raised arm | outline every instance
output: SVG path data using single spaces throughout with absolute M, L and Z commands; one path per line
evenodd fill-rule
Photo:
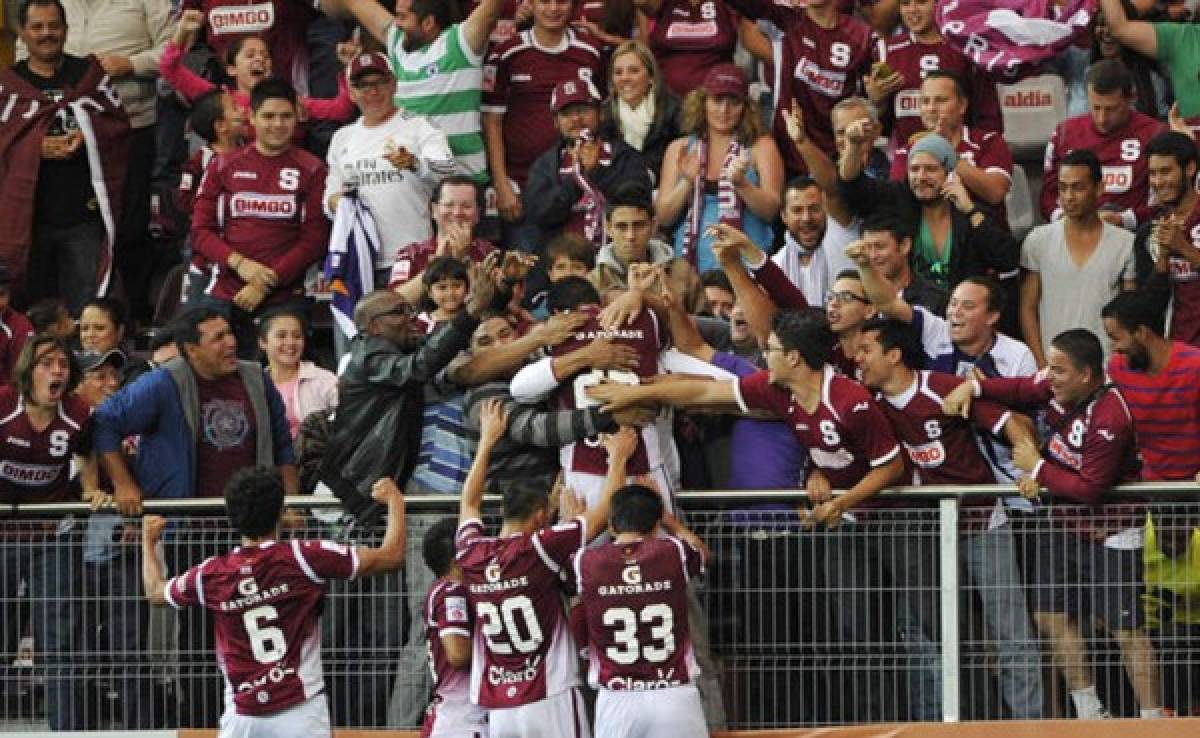
M 388 511 L 384 538 L 378 547 L 369 547 L 359 546 L 356 551 L 359 561 L 358 570 L 356 576 L 360 577 L 398 569 L 404 562 L 406 542 L 406 520 L 404 498 L 402 492 L 391 478 L 381 478 L 375 482 L 372 488 L 372 498 L 378 503 L 386 505 Z
M 752 279 L 747 271 L 747 262 L 752 267 L 766 263 L 768 259 L 743 232 L 725 224 L 711 226 L 714 233 L 713 251 L 732 286 L 752 331 L 760 343 L 764 343 L 771 330 L 771 321 L 778 309 L 777 305 L 765 291 Z
M 1108 30 L 1118 42 L 1130 49 L 1150 58 L 1157 58 L 1158 54 L 1156 30 L 1152 24 L 1144 21 L 1130 20 L 1125 11 L 1122 0 L 1101 0 L 1101 7 Z
M 831 156 L 822 149 L 807 135 L 802 110 L 798 104 L 794 102 L 790 111 L 783 111 L 787 132 L 791 143 L 805 163 L 811 177 L 825 194 L 827 212 L 841 225 L 848 226 L 853 217 L 840 196 L 838 188 L 838 168 Z
M 165 581 L 158 555 L 157 546 L 167 521 L 161 516 L 148 515 L 142 519 L 142 579 L 146 598 L 151 604 L 158 605 L 166 604 L 165 591 Z
M 587 316 L 581 313 L 563 313 L 553 316 L 534 328 L 527 334 L 506 345 L 489 347 L 486 351 L 473 352 L 469 360 L 453 369 L 449 375 L 449 379 L 460 386 L 475 386 L 502 378 L 524 365 L 529 355 L 540 348 L 558 345 L 573 335 L 575 331 L 587 322 Z
M 354 17 L 363 28 L 381 43 L 386 43 L 388 34 L 394 20 L 392 13 L 374 0 L 321 0 L 321 6 L 323 11 L 330 15 L 341 16 L 350 15 Z
M 607 528 L 613 494 L 626 483 L 628 461 L 637 448 L 640 436 L 634 428 L 622 427 L 617 433 L 604 437 L 603 443 L 608 453 L 609 468 L 601 498 L 596 505 L 585 511 L 586 531 L 589 541 L 594 539 Z
M 857 266 L 866 296 L 882 315 L 911 324 L 913 317 L 913 308 L 900 296 L 899 292 L 871 263 L 865 242 L 860 239 L 847 246 L 846 254 Z
M 461 27 L 463 38 L 470 49 L 477 56 L 482 56 L 486 49 L 489 37 L 500 17 L 504 4 L 504 0 L 482 0 L 479 4 L 463 22 Z
M 507 431 L 508 415 L 503 403 L 500 399 L 489 399 L 484 402 L 480 423 L 480 436 L 476 454 L 464 483 L 459 507 L 459 522 L 481 518 L 482 499 L 484 494 L 492 450 Z
M 731 413 L 741 414 L 741 410 L 738 404 L 733 382 L 704 379 L 680 379 L 675 381 L 636 385 L 627 385 L 612 383 L 605 383 L 586 388 L 588 397 L 605 403 L 602 409 L 608 412 L 617 412 L 631 407 L 655 404 L 665 404 L 677 407 L 708 407 Z

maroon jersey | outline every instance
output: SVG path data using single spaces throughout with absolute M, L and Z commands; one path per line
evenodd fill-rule
M 738 38 L 738 18 L 723 1 L 710 0 L 694 3 L 690 0 L 664 0 L 661 4 L 652 30 L 647 41 L 659 64 L 663 80 L 671 91 L 682 97 L 701 87 L 708 72 L 717 64 L 732 61 Z
M 981 397 L 995 399 L 1007 405 L 1038 406 L 1041 423 L 1050 430 L 1040 461 L 1035 468 L 1032 476 L 1053 494 L 1087 504 L 1099 504 L 1101 495 L 1116 484 L 1137 479 L 1139 466 L 1132 416 L 1120 391 L 1110 385 L 1086 400 L 1084 407 L 1065 407 L 1053 398 L 1047 371 L 1043 370 L 1031 377 L 986 379 L 980 383 Z
M 944 414 L 941 409 L 945 397 L 964 380 L 952 375 L 923 370 L 916 373 L 916 381 L 906 392 L 898 396 L 877 395 L 880 405 L 905 450 L 912 469 L 914 484 L 990 484 L 996 481 L 992 468 L 980 451 L 972 424 L 994 435 L 999 435 L 1011 414 L 997 403 L 985 400 L 972 402 L 970 420 Z
M 1058 168 L 1063 156 L 1075 149 L 1089 149 L 1096 154 L 1103 168 L 1104 191 L 1099 204 L 1127 213 L 1124 217 L 1127 227 L 1131 228 L 1149 215 L 1147 160 L 1143 153 L 1148 142 L 1166 128 L 1160 121 L 1133 110 L 1126 125 L 1104 137 L 1097 132 L 1089 114 L 1084 114 L 1068 119 L 1057 126 L 1047 145 L 1044 163 L 1044 183 L 1040 198 L 1040 210 L 1048 220 L 1058 211 Z
M 954 72 L 967 86 L 969 102 L 967 116 L 973 127 L 993 131 L 1003 131 L 1003 124 L 995 83 L 959 51 L 943 41 L 931 44 L 921 43 L 909 31 L 888 40 L 882 47 L 881 59 L 904 79 L 904 86 L 893 95 L 890 102 L 880 113 L 892 121 L 891 139 L 893 148 L 907 147 L 911 136 L 925 129 L 920 117 L 920 86 L 927 73 L 934 70 Z
M 325 254 L 328 240 L 328 222 L 323 213 L 321 199 L 323 195 L 326 170 L 322 162 L 304 150 L 294 147 L 277 156 L 266 157 L 252 144 L 217 160 L 203 180 L 193 210 L 192 232 L 195 249 L 220 270 L 209 294 L 218 299 L 231 300 L 245 284 L 235 271 L 225 266 L 230 253 L 235 251 L 274 270 L 278 276 L 278 286 L 266 297 L 266 304 L 281 302 L 302 294 L 305 271 Z
M 490 52 L 484 66 L 484 88 L 481 112 L 503 114 L 503 135 L 508 177 L 522 187 L 535 159 L 558 142 L 559 137 L 550 103 L 553 90 L 559 82 L 579 78 L 596 86 L 602 86 L 605 73 L 599 43 L 590 36 L 568 27 L 558 49 L 547 49 L 538 45 L 531 30 L 522 32 Z
M 320 620 L 327 578 L 352 579 L 358 570 L 358 559 L 354 548 L 328 541 L 303 541 L 292 539 L 236 548 L 230 553 L 209 559 L 168 581 L 165 592 L 167 602 L 177 609 L 192 606 L 202 606 L 213 613 L 217 661 L 225 679 L 226 699 L 238 714 L 253 716 L 271 715 L 303 702 L 323 692 L 324 686 L 320 650 Z
M 792 428 L 799 443 L 809 451 L 813 465 L 822 471 L 834 489 L 850 489 L 874 468 L 888 463 L 899 454 L 900 450 L 886 417 L 865 388 L 854 381 L 839 374 L 830 366 L 825 366 L 820 401 L 814 413 L 809 414 L 787 390 L 770 383 L 766 370 L 738 379 L 734 386 L 738 403 L 743 412 L 762 410 L 784 418 Z
M 487 720 L 481 709 L 470 704 L 469 695 L 470 669 L 457 669 L 448 662 L 442 636 L 460 636 L 469 640 L 472 636 L 473 626 L 466 585 L 443 576 L 434 582 L 426 596 L 424 611 L 429 662 L 434 682 L 434 692 L 421 735 L 427 736 L 439 722 L 446 723 L 448 719 L 457 722 L 465 717 L 478 719 L 478 724 Z
M 461 521 L 456 538 L 457 556 L 469 592 L 475 620 L 470 687 L 471 702 L 485 708 L 510 708 L 530 704 L 579 685 L 576 647 L 563 606 L 563 574 L 570 569 L 570 559 L 589 540 L 583 517 L 529 534 L 516 534 L 503 538 L 485 536 L 482 522 L 476 519 Z
M 783 37 L 773 42 L 775 115 L 774 132 L 777 141 L 789 141 L 783 112 L 791 109 L 793 101 L 800 106 L 808 135 L 821 149 L 831 152 L 835 150 L 831 118 L 832 109 L 839 101 L 861 93 L 863 79 L 869 72 L 872 58 L 879 55 L 880 40 L 866 23 L 853 16 L 841 15 L 834 29 L 822 28 L 812 21 L 804 10 L 779 5 L 771 0 L 733 0 L 732 5 L 749 18 L 769 20 L 783 32 Z M 793 145 L 782 147 L 787 171 L 804 172 L 807 168 Z
M 981 131 L 964 126 L 956 150 L 958 155 L 986 173 L 1003 175 L 1010 183 L 1014 164 L 1010 149 L 1001 134 L 994 131 Z M 895 150 L 891 174 L 893 180 L 902 181 L 907 180 L 908 146 L 904 145 Z M 1005 206 L 1002 202 L 999 206 L 985 205 L 998 223 L 1007 225 L 1007 214 Z
M 195 473 L 196 482 L 195 497 L 222 497 L 226 484 L 237 470 L 254 466 L 256 459 L 256 422 L 251 399 L 239 372 L 211 381 L 196 377 L 196 383 L 199 412 L 198 426 L 196 430 Z
M 271 54 L 273 74 L 290 80 L 303 94 L 307 94 L 309 56 L 306 38 L 306 30 L 309 22 L 317 17 L 316 7 L 318 3 L 293 0 L 183 0 L 182 9 L 198 9 L 204 12 L 206 23 L 206 36 L 217 57 L 223 59 L 227 48 L 236 39 L 248 36 L 257 36 L 264 40 Z
M 33 326 L 23 314 L 9 307 L 0 314 L 0 385 L 8 385 L 12 380 L 12 370 L 20 353 L 28 339 L 33 335 Z
M 1200 347 L 1200 270 L 1185 258 L 1173 255 L 1169 259 L 1169 277 L 1172 287 L 1173 300 L 1171 330 L 1170 334 L 1172 339 Z M 1183 228 L 1184 238 L 1195 248 L 1200 249 L 1200 203 L 1189 214 Z
M 70 481 L 70 466 L 73 455 L 91 453 L 91 412 L 86 403 L 74 396 L 67 396 L 58 404 L 56 418 L 41 432 L 34 429 L 26 412 L 24 399 L 13 385 L 0 386 L 0 503 L 61 502 L 79 498 Z
M 627 543 L 610 542 L 580 551 L 574 558 L 574 575 L 584 612 L 588 637 L 588 682 L 596 689 L 623 690 L 663 689 L 691 683 L 699 673 L 689 629 L 686 585 L 689 580 L 703 572 L 703 555 L 680 538 L 666 536 Z
M 637 352 L 639 364 L 632 372 L 596 370 L 581 373 L 562 383 L 559 390 L 559 406 L 563 409 L 580 409 L 600 404 L 586 396 L 586 388 L 606 380 L 632 384 L 659 373 L 659 353 L 665 343 L 654 311 L 644 310 L 630 322 L 616 331 L 604 331 L 597 320 L 599 309 L 594 306 L 581 308 L 590 318 L 574 335 L 551 349 L 552 356 L 564 356 L 584 347 L 597 338 L 605 338 L 613 343 L 629 346 Z M 562 466 L 564 470 L 602 476 L 608 472 L 608 454 L 596 438 L 575 441 L 562 449 Z M 628 462 L 628 475 L 644 474 L 661 463 L 662 458 L 654 425 L 642 429 L 637 449 Z

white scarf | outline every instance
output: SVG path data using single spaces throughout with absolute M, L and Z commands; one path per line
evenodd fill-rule
M 631 107 L 623 100 L 618 97 L 617 101 L 619 121 L 625 142 L 638 151 L 642 151 L 646 137 L 654 121 L 655 109 L 655 98 L 652 86 L 640 103 L 635 107 Z
M 781 251 L 782 259 L 777 262 L 790 281 L 802 292 L 810 305 L 824 305 L 825 293 L 829 283 L 828 264 L 819 244 L 813 252 L 807 252 L 793 236 L 790 232 L 785 232 L 785 246 Z M 800 256 L 805 253 L 812 254 L 807 267 L 802 262 Z

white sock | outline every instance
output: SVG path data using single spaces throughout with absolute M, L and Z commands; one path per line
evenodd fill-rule
M 1165 714 L 1163 708 L 1159 707 L 1160 708 L 1140 709 L 1140 717 L 1143 719 L 1157 719 L 1164 718 Z
M 1108 713 L 1098 696 L 1095 686 L 1091 685 L 1083 689 L 1071 691 L 1071 696 L 1079 719 L 1101 719 L 1109 717 Z

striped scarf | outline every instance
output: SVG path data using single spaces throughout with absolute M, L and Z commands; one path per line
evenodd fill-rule
M 704 211 L 705 181 L 708 164 L 708 144 L 706 139 L 700 137 L 696 142 L 696 149 L 699 160 L 699 174 L 693 182 L 691 204 L 687 229 L 685 233 L 683 247 L 683 257 L 695 266 L 697 262 L 697 251 Z M 736 192 L 730 177 L 734 165 L 743 154 L 744 148 L 736 139 L 732 139 L 726 152 L 717 186 L 718 214 L 718 222 L 740 229 L 742 225 L 742 203 Z

